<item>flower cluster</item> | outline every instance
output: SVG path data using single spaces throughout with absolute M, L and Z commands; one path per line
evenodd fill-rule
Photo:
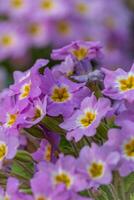
M 112 0 L 110 3 L 106 0 L 90 0 L 92 1 L 84 0 L 40 0 L 36 1 L 28 0 L 5 0 L 0 0 L 0 14 L 2 18 L 0 22 L 0 60 L 2 60 L 10 57 L 13 58 L 17 58 L 26 55 L 28 50 L 32 47 L 40 48 L 45 47 L 52 44 L 54 46 L 58 47 L 68 43 L 73 40 L 79 39 L 88 40 L 100 40 L 104 45 L 104 50 L 109 56 L 105 58 L 105 63 L 111 66 L 111 64 L 116 66 L 118 64 L 125 66 L 129 60 L 126 55 L 128 53 L 131 41 L 127 40 L 131 37 L 129 31 L 129 24 L 131 20 L 131 15 L 130 13 L 122 2 L 118 0 Z
M 51 55 L 52 59 L 61 60 L 61 63 L 56 65 L 51 69 L 49 67 L 49 61 L 45 59 L 39 59 L 28 71 L 22 72 L 18 71 L 14 72 L 14 83 L 8 88 L 0 93 L 0 177 L 0 198 L 7 200 L 92 200 L 100 200 L 106 198 L 107 200 L 116 199 L 126 199 L 130 192 L 120 189 L 123 182 L 126 183 L 124 178 L 134 172 L 134 134 L 133 130 L 134 122 L 134 113 L 133 109 L 134 95 L 134 65 L 128 73 L 119 68 L 115 71 L 110 71 L 103 68 L 99 68 L 103 54 L 101 44 L 97 42 L 89 42 L 77 41 L 60 49 L 54 50 Z M 118 192 L 118 188 L 123 192 Z

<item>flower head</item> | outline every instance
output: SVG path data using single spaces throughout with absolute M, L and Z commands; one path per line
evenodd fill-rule
M 81 139 L 84 135 L 86 136 L 90 136 L 95 135 L 96 131 L 96 129 L 99 125 L 100 122 L 105 116 L 110 109 L 110 102 L 109 100 L 105 98 L 101 98 L 97 101 L 93 93 L 91 97 L 87 97 L 81 102 L 81 106 L 80 109 L 77 109 L 70 118 L 66 119 L 60 126 L 65 129 L 67 130 L 67 137 L 69 140 L 74 138 L 77 141 Z
M 97 186 L 101 184 L 109 184 L 112 180 L 112 171 L 116 166 L 118 162 L 120 157 L 118 152 L 111 151 L 111 150 L 102 146 L 102 147 L 97 146 L 96 144 L 92 144 L 91 148 L 90 148 L 86 146 L 81 150 L 79 159 L 78 160 L 78 169 L 87 179 L 88 183 L 90 186 L 91 187 Z
M 120 100 L 124 99 L 130 102 L 132 102 L 134 99 L 133 95 L 134 87 L 134 65 L 133 65 L 129 72 L 125 72 L 123 69 L 117 69 L 116 71 L 112 71 L 106 70 L 104 68 L 105 77 L 104 82 L 105 88 L 103 92 L 105 95 L 111 97 L 113 99 Z

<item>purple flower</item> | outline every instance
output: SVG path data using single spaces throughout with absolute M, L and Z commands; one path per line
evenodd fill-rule
M 123 121 L 122 122 L 122 128 L 120 129 L 113 129 L 109 130 L 109 138 L 107 142 L 106 141 L 106 146 L 109 147 L 110 147 L 114 150 L 119 152 L 120 156 L 120 161 L 117 168 L 122 176 L 126 176 L 130 173 L 134 171 L 134 153 L 133 149 L 134 143 L 134 135 L 133 130 L 134 122 L 127 120 Z
M 47 113 L 52 116 L 57 116 L 61 114 L 62 115 L 66 117 L 71 115 L 73 113 L 74 109 L 78 107 L 81 101 L 85 96 L 89 95 L 89 91 L 88 88 L 84 87 L 84 84 L 81 84 L 75 83 L 66 78 L 62 76 L 60 76 L 58 80 L 57 80 L 49 69 L 46 69 L 45 72 L 42 89 L 43 92 L 48 95 L 48 100 Z
M 110 109 L 110 102 L 108 99 L 104 98 L 99 98 L 98 102 L 96 98 L 93 93 L 91 97 L 87 97 L 81 102 L 81 106 L 80 109 L 77 109 L 72 116 L 64 121 L 60 126 L 66 130 L 67 130 L 67 139 L 69 139 L 69 140 L 74 138 L 76 140 L 74 141 L 79 141 L 84 135 L 86 136 L 90 136 L 95 135 L 96 131 L 96 129 L 99 125 L 101 121 L 105 116 Z
M 4 190 L 0 188 L 0 199 L 4 199 L 19 200 L 17 199 L 22 200 L 32 200 L 32 197 L 28 195 L 24 194 L 19 191 L 19 181 L 16 179 L 11 177 L 9 178 L 8 178 L 6 187 L 6 191 L 4 191 Z
M 47 45 L 50 43 L 50 38 L 49 31 L 51 27 L 50 28 L 50 23 L 46 21 L 42 20 L 40 20 L 32 19 L 28 21 L 27 24 L 22 25 L 24 26 L 24 28 L 25 34 L 28 39 L 29 45 L 29 46 L 33 46 L 37 48 L 46 46 Z
M 40 20 L 41 19 L 53 19 L 57 18 L 58 19 L 65 16 L 67 14 L 68 10 L 68 5 L 65 0 L 56 0 L 58 1 L 50 0 L 39 0 L 39 1 L 35 3 L 36 13 L 35 12 L 34 17 Z
M 13 158 L 15 155 L 17 151 L 18 145 L 19 147 L 19 142 L 17 137 L 13 135 L 7 135 L 7 134 L 4 129 L 1 128 L 0 131 L 1 132 L 0 135 L 0 169 L 2 166 L 3 160 L 9 159 L 13 159 Z
M 102 56 L 101 47 L 102 49 L 102 47 L 99 42 L 91 42 L 75 41 L 77 42 L 72 42 L 72 43 L 60 49 L 54 50 L 53 51 L 51 57 L 56 60 L 63 60 L 69 55 L 71 55 L 75 62 L 76 61 L 80 61 L 88 58 L 89 60 L 98 58 L 98 57 Z
M 134 99 L 134 94 L 133 96 L 134 88 L 134 65 L 133 65 L 129 72 L 125 72 L 122 68 L 121 70 L 120 68 L 115 71 L 111 71 L 104 69 L 105 76 L 104 83 L 105 88 L 103 92 L 106 96 L 108 96 L 113 99 L 120 100 L 124 99 L 130 102 L 132 102 Z
M 57 161 L 58 156 L 59 152 L 57 151 L 59 151 L 59 147 L 58 146 L 60 142 L 60 138 L 57 134 L 50 132 L 49 133 L 46 129 L 45 131 L 45 138 L 47 139 L 42 139 L 40 145 L 40 146 L 37 150 L 37 151 L 32 154 L 33 158 L 38 162 L 44 161 L 49 162 L 50 162 L 50 161 L 55 163 L 55 161 Z
M 15 195 L 18 191 L 19 183 L 17 179 L 11 177 L 9 178 L 8 178 L 6 187 L 6 191 L 4 192 L 3 188 L 0 192 L 0 198 L 1 198 L 4 199 L 2 198 L 8 199 L 13 197 L 14 196 L 15 198 Z
M 66 187 L 63 189 L 70 190 L 75 192 L 85 190 L 87 185 L 85 179 L 78 173 L 77 172 L 77 161 L 74 157 L 70 156 L 65 156 L 61 155 L 61 156 L 57 161 L 55 164 L 51 164 L 41 163 L 39 165 L 39 169 L 45 173 L 49 174 L 49 175 L 51 182 L 52 186 L 56 188 L 62 186 Z
M 33 99 L 38 98 L 41 94 L 41 76 L 39 72 L 39 69 L 44 66 L 48 63 L 48 61 L 43 59 L 38 59 L 40 60 L 37 60 L 33 67 L 29 70 L 23 73 L 24 72 L 15 72 L 14 75 L 15 82 L 14 84 L 10 86 L 10 95 L 15 96 L 16 96 L 17 102 L 18 100 L 18 105 L 20 105 L 21 109 L 24 109 Z
M 109 184 L 112 180 L 112 170 L 114 169 L 118 162 L 120 157 L 118 152 L 111 151 L 111 149 L 110 148 L 100 147 L 95 144 L 92 144 L 91 148 L 90 148 L 86 146 L 81 150 L 80 155 L 78 159 L 78 163 L 77 170 L 84 176 L 87 181 L 89 185 L 89 187 L 95 187 L 100 185 Z
M 44 118 L 46 114 L 47 100 L 47 96 L 45 96 L 42 101 L 39 99 L 34 100 L 33 102 L 29 104 L 29 107 L 28 107 L 26 112 L 23 114 L 24 118 L 24 122 L 22 122 L 26 125 L 24 126 L 30 127 L 37 124 Z
M 48 174 L 44 173 L 37 173 L 31 181 L 31 186 L 34 198 L 38 200 L 40 199 L 44 199 L 59 200 L 63 200 L 61 199 L 69 200 L 67 199 L 68 195 L 64 192 L 63 194 L 62 189 L 61 187 L 57 188 L 57 190 L 55 190 L 53 189 L 51 184 L 50 177 L 49 178 Z
M 57 78 L 62 75 L 64 75 L 69 76 L 73 74 L 74 72 L 75 65 L 70 55 L 68 56 L 64 59 L 66 60 L 61 63 L 62 64 L 57 65 L 52 68 L 52 71 L 56 77 Z
M 23 35 L 22 34 L 20 28 L 19 30 L 17 24 L 11 22 L 3 22 L 1 23 L 0 24 L 0 50 L 1 52 L 0 56 L 0 60 L 4 60 L 3 59 L 12 57 L 14 58 L 18 57 L 23 56 L 26 50 L 27 46 L 27 40 L 25 36 Z
M 76 159 L 70 156 L 66 156 L 66 157 L 61 156 L 58 161 L 54 164 L 50 163 L 46 163 L 44 162 L 39 164 L 39 172 L 36 173 L 34 177 L 31 181 L 32 190 L 34 195 L 37 199 L 40 197 L 50 198 L 53 200 L 54 198 L 59 200 L 59 199 L 63 198 L 63 193 L 64 195 L 64 199 L 70 200 L 71 198 L 72 200 L 76 197 L 83 200 L 83 198 L 75 194 L 76 191 L 80 191 L 85 188 L 85 181 L 82 177 L 82 176 L 76 173 L 77 161 Z M 39 186 L 39 182 L 43 183 L 41 185 L 43 186 Z
M 11 18 L 20 18 L 20 20 L 23 16 L 23 18 L 27 16 L 31 10 L 33 6 L 32 5 L 32 1 L 30 0 L 7 0 L 6 2 L 3 0 L 1 0 L 1 9 L 4 13 L 8 14 Z

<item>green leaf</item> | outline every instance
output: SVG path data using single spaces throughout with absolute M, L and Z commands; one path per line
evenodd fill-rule
M 61 138 L 59 146 L 60 151 L 66 155 L 69 154 L 74 155 L 74 150 L 73 152 L 72 146 L 69 141 L 68 142 L 64 136 L 61 136 Z
M 15 160 L 18 160 L 24 162 L 32 162 L 33 161 L 32 157 L 27 151 L 19 150 L 16 155 L 15 158 Z
M 42 124 L 46 126 L 45 127 L 49 130 L 52 131 L 61 135 L 65 135 L 65 131 L 61 128 L 59 126 L 59 121 L 57 119 L 47 116 L 42 120 Z
M 22 151 L 18 151 L 16 156 L 15 157 L 13 161 L 11 173 L 13 175 L 20 179 L 30 180 L 32 177 L 34 173 L 34 163 L 32 158 L 28 152 Z
M 133 189 L 134 191 L 134 173 L 131 173 L 131 174 L 124 178 L 124 184 L 125 192 L 129 192 L 129 190 Z
M 31 135 L 38 138 L 44 138 L 44 134 L 41 129 L 40 129 L 36 126 L 34 126 L 28 129 L 23 129 Z

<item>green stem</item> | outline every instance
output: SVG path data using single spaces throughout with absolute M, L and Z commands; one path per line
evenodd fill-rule
M 79 155 L 79 151 L 75 142 L 73 141 L 71 141 L 71 144 L 74 151 L 76 157 L 80 156 Z
M 126 200 L 125 190 L 124 185 L 123 179 L 120 177 L 120 190 L 122 198 L 122 200 Z
M 92 190 L 91 192 L 89 188 L 87 191 L 89 197 L 93 198 L 94 199 L 95 198 L 92 192 Z
M 86 136 L 84 136 L 84 138 L 86 142 L 89 146 L 90 148 L 91 146 L 91 141 L 92 143 L 91 139 Z
M 118 194 L 114 186 L 112 184 L 108 186 L 109 189 L 111 193 L 114 200 L 120 200 L 118 196 Z

